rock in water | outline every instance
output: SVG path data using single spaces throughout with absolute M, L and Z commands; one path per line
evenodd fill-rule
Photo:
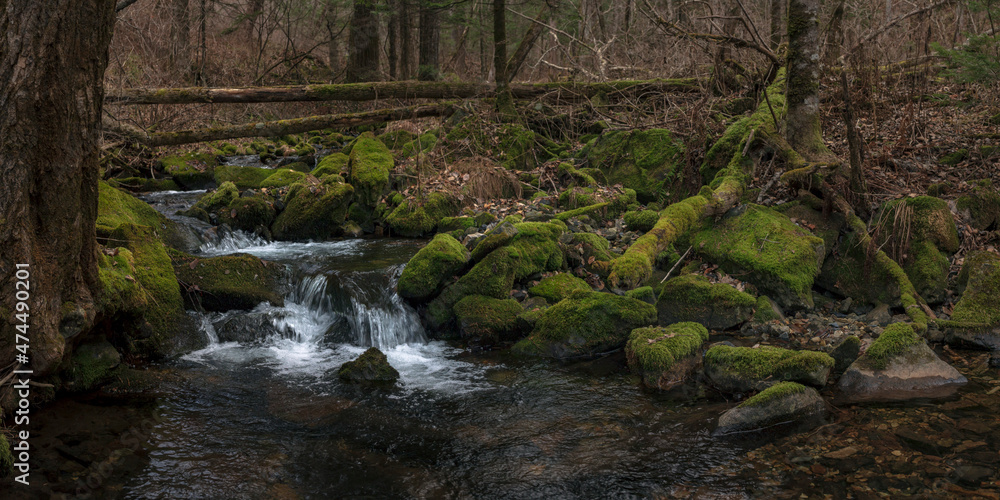
M 678 386 L 701 364 L 701 350 L 703 343 L 709 339 L 708 331 L 703 325 L 693 322 L 674 323 L 667 327 L 655 327 L 639 328 L 632 331 L 625 349 L 629 370 L 643 377 L 643 382 L 647 387 L 668 390 Z
M 338 372 L 338 376 L 343 380 L 351 382 L 368 382 L 393 383 L 399 379 L 399 372 L 389 364 L 385 355 L 377 348 L 371 347 L 355 360 L 343 364 Z
M 776 424 L 822 415 L 828 406 L 816 390 L 793 382 L 780 382 L 743 402 L 738 406 L 727 411 L 719 418 L 718 426 L 715 432 L 719 434 L 726 434 L 757 431 Z
M 908 324 L 896 323 L 886 328 L 875 343 L 870 346 L 867 352 L 851 364 L 838 383 L 838 388 L 848 400 L 900 400 L 921 397 L 938 397 L 948 395 L 968 380 L 955 369 L 940 359 L 912 329 Z
M 833 358 L 824 353 L 812 351 L 797 351 L 768 346 L 758 348 L 738 347 L 715 345 L 705 353 L 705 372 L 713 386 L 725 392 L 736 393 L 763 389 L 781 381 L 795 381 L 819 387 L 825 386 L 830 372 L 835 363 Z

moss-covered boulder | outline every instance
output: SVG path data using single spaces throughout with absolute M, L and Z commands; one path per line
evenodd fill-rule
M 519 354 L 564 359 L 585 358 L 625 346 L 632 329 L 653 325 L 656 320 L 655 306 L 632 298 L 597 292 L 576 292 L 574 295 L 545 310 L 541 314 L 529 337 L 518 342 L 512 349 Z
M 705 372 L 714 386 L 725 392 L 740 393 L 763 389 L 781 381 L 793 381 L 820 387 L 825 386 L 830 372 L 835 363 L 832 357 L 824 353 L 812 351 L 797 351 L 767 346 L 755 348 L 716 345 L 708 350 L 705 355 Z
M 275 173 L 273 169 L 246 166 L 230 165 L 221 165 L 214 170 L 214 177 L 217 185 L 221 185 L 226 182 L 232 182 L 238 190 L 253 189 L 258 188 L 263 181 Z
M 369 206 L 375 206 L 381 197 L 388 183 L 390 174 L 394 165 L 392 153 L 383 143 L 375 139 L 369 132 L 358 137 L 351 150 L 349 158 L 349 181 L 354 187 L 358 201 Z
M 720 418 L 715 432 L 722 435 L 746 432 L 756 432 L 778 424 L 800 421 L 805 418 L 813 418 L 821 416 L 826 413 L 827 405 L 815 389 L 793 382 L 780 382 L 764 390 L 724 413 Z
M 652 129 L 648 130 L 622 130 L 606 131 L 595 141 L 584 147 L 579 156 L 601 170 L 609 184 L 619 184 L 635 190 L 639 201 L 645 202 L 655 201 L 675 189 L 673 184 L 681 177 L 681 165 L 683 161 L 683 143 L 672 136 L 671 132 L 665 129 Z
M 643 382 L 647 387 L 665 390 L 669 390 L 683 383 L 701 364 L 701 350 L 703 343 L 709 339 L 708 330 L 700 324 L 692 322 L 674 323 L 667 327 L 649 327 L 636 329 L 631 332 L 625 350 L 628 366 L 632 372 L 642 377 Z
M 970 252 L 966 257 L 958 281 L 959 286 L 964 288 L 960 300 L 956 303 L 949 321 L 938 321 L 945 328 L 948 341 L 996 351 L 1000 349 L 1000 258 L 997 254 L 985 251 Z
M 430 193 L 424 200 L 404 200 L 384 219 L 393 234 L 405 237 L 418 237 L 433 234 L 439 222 L 445 217 L 453 216 L 459 209 L 457 201 L 449 194 L 438 192 Z
M 495 156 L 501 163 L 504 168 L 515 170 L 530 170 L 536 167 L 539 161 L 548 159 L 548 155 L 536 149 L 536 133 L 518 124 L 505 124 L 497 131 L 496 144 L 484 144 L 487 150 L 491 149 L 495 152 Z
M 108 183 L 101 181 L 98 186 L 98 211 L 96 223 L 96 231 L 99 238 L 108 238 L 117 227 L 124 223 L 149 227 L 163 242 L 172 247 L 185 250 L 192 250 L 201 244 L 196 238 L 147 204 L 128 193 L 110 186 Z
M 542 279 L 538 284 L 531 287 L 528 291 L 530 295 L 544 298 L 548 302 L 553 304 L 571 296 L 574 292 L 581 291 L 590 292 L 592 288 L 587 282 L 568 273 L 560 273 Z
M 332 153 L 322 158 L 318 163 L 315 169 L 312 170 L 311 174 L 318 178 L 328 175 L 339 175 L 348 171 L 349 157 L 345 154 L 339 153 Z
M 610 251 L 610 244 L 607 239 L 597 234 L 582 232 L 565 235 L 563 240 L 566 244 L 566 256 L 567 262 L 571 268 L 583 267 L 588 271 L 603 276 L 607 275 L 607 264 L 616 258 Z
M 659 212 L 651 210 L 640 210 L 638 211 L 628 211 L 623 216 L 625 225 L 629 230 L 643 232 L 647 232 L 655 226 L 659 219 Z
M 475 218 L 470 216 L 459 216 L 455 217 L 443 217 L 439 222 L 436 229 L 438 233 L 448 233 L 456 231 L 463 231 L 478 226 L 476 223 Z
M 377 347 L 371 347 L 354 360 L 343 364 L 338 371 L 338 377 L 342 380 L 349 382 L 362 383 L 391 384 L 396 382 L 399 378 L 399 372 L 389 364 L 387 357 Z
M 339 235 L 349 207 L 354 195 L 354 190 L 351 185 L 340 182 L 339 177 L 328 177 L 319 185 L 299 184 L 293 185 L 285 196 L 285 208 L 277 217 L 271 227 L 273 238 L 280 240 L 327 239 Z
M 834 255 L 824 261 L 820 275 L 816 279 L 816 284 L 826 289 L 847 297 L 851 297 L 854 301 L 893 306 L 901 305 L 900 291 L 895 278 L 882 266 L 875 265 L 867 256 L 868 249 L 860 243 L 857 233 L 849 232 L 843 236 L 833 251 Z
M 303 181 L 307 175 L 303 172 L 286 168 L 273 171 L 275 172 L 260 182 L 259 187 L 262 188 L 275 188 L 288 186 L 294 183 Z
M 504 340 L 515 339 L 519 330 L 518 315 L 523 312 L 521 305 L 514 299 L 500 299 L 478 295 L 470 295 L 463 298 L 454 305 L 453 310 L 455 314 L 460 334 L 463 338 L 492 344 Z
M 435 297 L 447 281 L 461 271 L 468 264 L 470 256 L 468 250 L 459 242 L 448 234 L 437 234 L 434 239 L 414 255 L 403 270 L 397 284 L 397 292 L 402 298 L 416 303 L 425 302 Z
M 121 357 L 117 350 L 106 340 L 102 340 L 79 345 L 73 351 L 69 367 L 63 374 L 63 389 L 75 392 L 81 392 L 93 390 L 110 379 L 113 371 L 121 362 Z
M 159 168 L 166 174 L 172 176 L 175 183 L 185 189 L 191 190 L 209 188 L 215 183 L 214 171 L 218 163 L 216 155 L 208 154 L 191 153 L 177 156 L 167 156 L 160 159 L 158 163 Z
M 838 389 L 848 400 L 896 400 L 949 395 L 968 380 L 954 368 L 939 358 L 913 330 L 911 326 L 901 323 L 896 323 L 887 327 L 865 353 L 850 365 L 838 382 Z
M 511 241 L 519 234 L 514 222 L 504 220 L 485 233 L 482 237 L 475 241 L 471 254 L 473 260 L 477 262 L 481 260 L 492 251 L 505 245 Z
M 409 141 L 400 148 L 400 154 L 405 157 L 413 156 L 418 153 L 430 151 L 437 143 L 438 139 L 436 135 L 428 132 L 421 135 L 413 140 Z
M 278 306 L 284 305 L 280 292 L 285 286 L 285 270 L 283 266 L 272 262 L 264 262 L 260 258 L 246 254 L 236 254 L 207 258 L 201 258 L 175 252 L 171 252 L 173 268 L 178 280 L 185 288 L 184 301 L 191 309 L 210 311 L 226 311 L 234 309 L 250 310 L 265 301 Z
M 270 227 L 275 218 L 275 209 L 272 202 L 260 196 L 236 197 L 223 209 L 217 211 L 219 221 L 228 224 L 233 228 L 251 232 L 256 232 Z
M 974 187 L 972 192 L 958 198 L 956 204 L 958 209 L 966 213 L 971 225 L 980 230 L 994 230 L 1000 228 L 1000 191 L 995 188 L 990 180 L 983 180 L 975 183 Z
M 399 129 L 384 133 L 378 136 L 377 139 L 387 146 L 386 147 L 392 150 L 398 150 L 401 148 L 407 143 L 417 138 L 416 134 L 407 130 Z
M 731 211 L 719 222 L 710 224 L 692 236 L 691 243 L 696 251 L 718 265 L 729 274 L 737 275 L 756 286 L 758 290 L 772 298 L 784 308 L 797 309 L 813 307 L 812 287 L 815 276 L 819 273 L 825 254 L 824 241 L 792 223 L 785 215 L 766 207 L 755 205 L 745 205 Z
M 661 325 L 690 321 L 700 323 L 709 329 L 724 330 L 737 326 L 749 319 L 753 314 L 757 301 L 752 295 L 740 291 L 728 284 L 711 283 L 704 276 L 689 274 L 669 279 L 662 287 L 657 302 L 658 320 Z

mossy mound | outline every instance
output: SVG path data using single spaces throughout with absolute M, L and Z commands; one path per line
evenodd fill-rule
M 251 197 L 239 197 L 232 200 L 225 209 L 218 211 L 219 221 L 226 223 L 235 229 L 240 229 L 251 232 L 269 228 L 275 217 L 275 210 L 271 202 L 261 197 L 253 196 Z
M 291 187 L 284 200 L 286 207 L 277 217 L 270 228 L 274 238 L 280 240 L 327 239 L 339 235 L 354 193 L 352 185 L 340 182 L 338 177 L 327 177 L 320 185 L 295 184 Z
M 349 158 L 346 154 L 340 153 L 332 153 L 324 156 L 311 173 L 314 176 L 321 179 L 324 175 L 338 175 L 348 170 Z
M 752 320 L 756 323 L 765 323 L 771 321 L 783 319 L 783 315 L 777 305 L 771 301 L 767 296 L 760 296 L 757 299 Z
M 433 234 L 439 222 L 446 217 L 453 216 L 458 210 L 458 204 L 455 199 L 444 193 L 437 192 L 429 194 L 424 200 L 403 200 L 384 220 L 394 235 L 406 237 L 418 237 Z
M 461 271 L 468 264 L 470 257 L 468 250 L 454 238 L 447 234 L 437 234 L 433 240 L 415 254 L 410 260 L 401 274 L 397 284 L 397 292 L 402 298 L 414 302 L 425 302 L 433 298 L 447 281 Z
M 659 219 L 659 212 L 651 210 L 641 210 L 639 211 L 629 211 L 624 214 L 624 223 L 629 230 L 643 232 L 647 232 L 655 226 Z
M 429 132 L 421 135 L 413 140 L 409 141 L 400 148 L 400 154 L 405 157 L 410 157 L 422 152 L 427 152 L 434 148 L 438 140 L 437 136 Z
M 390 365 L 384 353 L 372 346 L 356 359 L 343 364 L 338 371 L 338 377 L 342 380 L 349 382 L 389 384 L 396 382 L 399 378 L 399 372 Z
M 163 157 L 159 161 L 160 169 L 166 174 L 172 177 L 176 184 L 188 190 L 205 189 L 216 183 L 214 173 L 218 163 L 216 156 L 209 154 L 188 153 L 184 155 Z
M 472 248 L 471 256 L 474 261 L 480 261 L 484 257 L 494 250 L 507 244 L 519 234 L 514 222 L 504 220 L 485 233 L 481 238 L 477 240 Z
M 958 251 L 959 243 L 956 225 L 947 203 L 943 200 L 928 195 L 887 202 L 876 216 L 873 226 L 880 229 L 877 234 L 876 242 L 883 248 L 897 247 L 906 250 L 900 263 L 918 293 L 931 304 L 944 300 L 950 263 L 946 254 Z
M 629 368 L 634 373 L 641 376 L 644 384 L 651 388 L 668 390 L 682 383 L 700 363 L 700 350 L 703 344 L 709 337 L 708 330 L 700 324 L 693 322 L 681 322 L 665 327 L 647 327 L 633 330 L 625 347 L 626 356 Z
M 210 222 L 209 214 L 214 213 L 219 213 L 220 209 L 226 208 L 230 203 L 239 198 L 240 194 L 234 183 L 230 182 L 224 182 L 214 191 L 206 192 L 192 207 L 180 214 L 182 215 L 197 218 L 205 222 Z
M 816 278 L 816 283 L 822 287 L 854 300 L 871 304 L 886 304 L 892 306 L 900 305 L 900 290 L 894 277 L 887 272 L 884 267 L 875 265 L 866 255 L 866 248 L 860 244 L 855 233 L 851 232 L 845 234 L 834 250 L 836 255 L 824 261 L 821 274 Z
M 634 189 L 640 202 L 651 202 L 663 197 L 674 189 L 674 183 L 680 178 L 681 172 L 677 165 L 683 160 L 683 144 L 675 139 L 669 131 L 664 129 L 649 129 L 651 130 L 606 131 L 595 141 L 585 146 L 578 155 L 601 170 L 609 184 L 620 184 L 627 188 Z
M 746 205 L 731 211 L 722 221 L 713 224 L 691 236 L 693 248 L 729 273 L 740 276 L 786 308 L 797 309 L 813 307 L 812 288 L 814 278 L 819 272 L 825 254 L 824 241 L 794 224 L 784 215 L 771 209 L 756 205 Z
M 499 299 L 477 295 L 470 295 L 463 298 L 454 305 L 453 310 L 456 316 L 461 336 L 466 339 L 472 339 L 488 343 L 494 343 L 515 337 L 518 330 L 518 316 L 523 310 L 521 306 L 515 299 Z
M 278 291 L 284 286 L 285 271 L 283 266 L 275 263 L 266 263 L 259 258 L 248 254 L 236 254 L 207 258 L 200 258 L 176 252 L 171 252 L 173 268 L 178 280 L 186 287 L 185 302 L 191 309 L 210 311 L 226 311 L 234 309 L 250 310 L 263 302 L 268 302 L 280 307 L 284 302 Z
M 911 346 L 924 342 L 913 330 L 911 326 L 904 323 L 895 323 L 886 327 L 874 343 L 870 345 L 864 356 L 870 366 L 876 369 L 882 369 L 886 367 L 892 357 L 901 353 Z
M 378 136 L 377 139 L 387 146 L 386 147 L 392 150 L 398 150 L 403 147 L 403 145 L 417 138 L 417 135 L 407 130 L 399 129 L 384 133 Z
M 950 321 L 937 321 L 940 325 L 945 327 L 949 342 L 953 342 L 993 350 L 1000 350 L 1000 274 L 1000 256 L 990 252 L 980 251 L 968 254 L 958 280 L 959 286 L 964 288 L 961 298 L 955 306 Z
M 227 165 L 223 165 L 216 168 L 214 173 L 216 184 L 221 185 L 226 182 L 232 182 L 238 190 L 258 188 L 263 181 L 275 173 L 275 170 L 271 169 L 247 166 Z
M 358 201 L 369 206 L 375 206 L 381 197 L 388 183 L 390 174 L 394 165 L 392 154 L 384 144 L 373 137 L 369 132 L 358 137 L 351 150 L 349 158 L 349 183 L 354 186 Z
M 587 358 L 624 346 L 632 330 L 654 324 L 656 320 L 656 310 L 654 306 L 632 298 L 597 292 L 576 292 L 573 296 L 564 300 L 542 312 L 530 336 L 518 342 L 513 348 L 514 352 L 525 355 L 550 357 L 558 359 Z
M 657 298 L 654 289 L 650 286 L 645 286 L 626 291 L 625 296 L 637 299 L 650 304 L 655 305 L 657 304 Z
M 744 392 L 763 389 L 780 381 L 794 381 L 819 387 L 825 386 L 830 372 L 835 363 L 832 357 L 824 353 L 812 351 L 797 351 L 768 346 L 757 348 L 737 347 L 718 345 L 708 350 L 705 355 L 705 373 L 711 380 L 713 385 L 725 392 Z
M 959 197 L 956 202 L 958 210 L 967 212 L 972 226 L 980 230 L 994 230 L 1000 228 L 1000 193 L 988 179 L 976 183 L 972 193 Z
M 757 302 L 752 295 L 740 291 L 728 284 L 713 284 L 704 276 L 689 274 L 669 279 L 662 287 L 657 302 L 658 320 L 661 325 L 690 321 L 700 323 L 709 329 L 724 330 L 737 326 L 751 317 Z
M 76 347 L 73 351 L 69 367 L 63 374 L 63 388 L 73 392 L 83 392 L 93 390 L 110 379 L 112 372 L 121 362 L 121 357 L 117 350 L 108 341 L 103 340 L 96 342 L 89 342 Z
M 585 267 L 586 270 L 603 276 L 607 275 L 607 264 L 616 257 L 610 252 L 610 244 L 607 239 L 597 234 L 581 232 L 572 234 L 568 239 L 566 257 L 570 267 Z
M 530 170 L 535 168 L 540 160 L 548 160 L 548 155 L 539 153 L 536 149 L 536 133 L 518 124 L 508 124 L 499 128 L 497 138 L 498 144 L 493 148 L 496 152 L 496 156 L 500 161 L 503 167 L 512 170 Z
M 172 242 L 176 240 L 178 236 L 175 224 L 146 203 L 123 191 L 113 187 L 106 182 L 100 181 L 98 187 L 98 211 L 96 223 L 96 229 L 98 237 L 107 238 L 115 228 L 125 223 L 150 227 L 167 241 Z
M 308 175 L 303 172 L 286 168 L 275 170 L 273 174 L 261 181 L 259 185 L 260 188 L 271 188 L 284 187 L 303 180 Z
M 553 304 L 571 296 L 574 292 L 581 291 L 591 291 L 592 287 L 585 281 L 568 273 L 560 273 L 543 279 L 536 285 L 531 287 L 528 291 L 530 295 L 544 298 L 548 302 Z

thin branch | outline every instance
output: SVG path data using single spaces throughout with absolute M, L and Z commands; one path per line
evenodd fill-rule
M 938 2 L 912 11 L 898 17 L 863 37 L 841 56 L 841 64 L 846 57 L 851 55 L 862 46 L 868 43 L 906 19 L 946 5 L 953 4 L 956 0 L 942 0 Z
M 117 13 L 122 11 L 138 1 L 139 0 L 121 0 L 116 4 L 115 11 Z
M 781 62 L 776 54 L 768 48 L 754 41 L 726 35 L 689 32 L 660 16 L 653 8 L 648 0 L 643 0 L 648 10 L 647 15 L 669 35 L 682 38 L 697 39 L 706 40 L 721 44 L 727 44 L 739 48 L 747 48 L 758 52 L 765 56 L 773 63 L 777 65 L 781 65 Z

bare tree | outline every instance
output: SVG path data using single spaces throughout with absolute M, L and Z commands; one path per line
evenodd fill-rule
M 440 79 L 440 65 L 439 61 L 440 47 L 440 11 L 433 0 L 422 0 L 420 7 L 419 46 L 418 79 L 427 81 Z
M 377 18 L 374 11 L 373 0 L 354 0 L 353 11 L 350 23 L 348 58 L 346 72 L 346 81 L 351 82 L 378 81 L 379 63 L 379 39 Z

